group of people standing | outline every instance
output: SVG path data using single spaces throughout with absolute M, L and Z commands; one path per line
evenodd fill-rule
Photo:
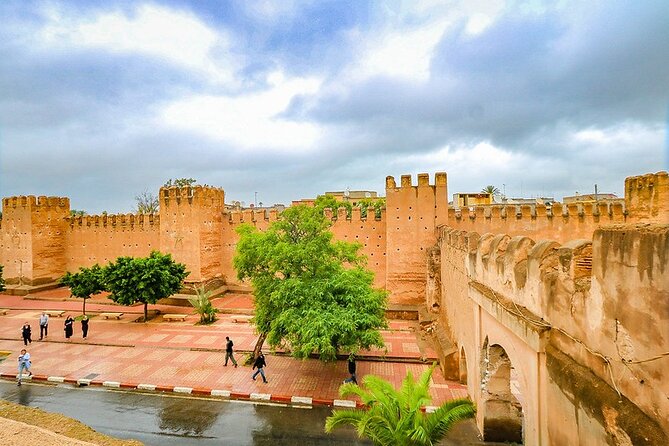
M 39 340 L 43 340 L 44 337 L 47 337 L 48 333 L 49 317 L 47 313 L 43 312 L 39 318 L 40 334 Z M 65 338 L 69 340 L 73 335 L 74 330 L 73 326 L 75 321 L 69 314 L 64 321 L 64 326 Z M 32 342 L 32 330 L 29 323 L 25 322 L 21 329 L 22 338 L 26 346 Z M 89 324 L 89 319 L 87 315 L 83 315 L 81 321 L 81 327 L 84 340 L 88 337 Z

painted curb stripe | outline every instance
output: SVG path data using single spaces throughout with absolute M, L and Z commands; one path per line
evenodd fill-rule
M 120 383 L 115 381 L 104 381 L 101 386 L 115 388 L 120 388 Z
M 188 387 L 174 387 L 172 391 L 175 393 L 191 394 L 193 390 L 192 388 Z
M 291 398 L 291 403 L 298 404 L 303 404 L 312 405 L 312 401 L 313 401 L 311 397 L 293 396 Z
M 156 388 L 156 386 L 152 384 L 138 384 L 136 388 L 140 390 L 145 390 L 154 391 Z
M 229 398 L 231 394 L 231 392 L 227 390 L 222 390 L 212 389 L 210 393 L 212 397 L 213 396 L 217 396 Z
M 251 393 L 250 395 L 250 399 L 253 400 L 258 400 L 269 401 L 271 398 L 271 394 L 259 393 Z
M 65 382 L 65 378 L 64 377 L 56 376 L 51 376 L 47 377 L 47 379 L 48 382 L 54 382 L 61 383 Z
M 90 379 L 79 379 L 76 381 L 77 385 L 82 386 L 86 386 L 90 385 L 91 381 Z

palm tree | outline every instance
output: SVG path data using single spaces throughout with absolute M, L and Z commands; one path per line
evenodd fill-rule
M 482 193 L 488 193 L 492 195 L 493 196 L 498 196 L 500 193 L 499 189 L 496 187 L 492 185 L 488 185 L 481 190 Z
M 335 428 L 348 423 L 356 427 L 359 437 L 367 437 L 378 445 L 433 445 L 438 443 L 446 434 L 454 423 L 474 416 L 475 410 L 473 403 L 467 399 L 457 399 L 446 402 L 432 413 L 425 413 L 420 409 L 430 403 L 429 386 L 435 364 L 421 375 L 416 383 L 410 371 L 402 382 L 401 388 L 397 390 L 387 381 L 372 375 L 367 375 L 363 380 L 364 389 L 352 383 L 342 385 L 339 392 L 341 396 L 357 395 L 368 410 L 335 410 L 332 415 L 326 419 L 325 431 L 329 433 Z

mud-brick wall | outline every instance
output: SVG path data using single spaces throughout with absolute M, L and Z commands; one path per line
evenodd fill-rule
M 367 258 L 367 268 L 374 272 L 374 283 L 376 287 L 384 288 L 386 284 L 386 210 L 383 210 L 380 217 L 376 218 L 373 207 L 367 210 L 366 218 L 361 218 L 361 208 L 353 208 L 351 217 L 347 219 L 346 208 L 339 208 L 331 228 L 335 239 L 350 242 L 360 243 L 361 251 Z M 326 209 L 326 216 L 334 217 L 331 210 Z
M 9 284 L 19 284 L 36 285 L 53 281 L 65 272 L 65 260 L 63 248 L 65 241 L 65 218 L 69 213 L 69 199 L 63 197 L 27 196 L 6 198 L 2 200 L 3 220 L 0 229 L 0 260 L 4 267 L 3 275 Z
M 65 249 L 66 265 L 67 271 L 74 272 L 80 267 L 89 267 L 95 264 L 103 266 L 121 256 L 138 257 L 144 257 L 149 255 L 151 251 L 159 249 L 159 233 L 160 221 L 158 215 L 148 215 L 121 214 L 117 215 L 94 215 L 79 217 L 70 217 L 66 219 L 67 225 Z
M 437 238 L 437 228 L 446 224 L 448 216 L 447 181 L 445 173 L 436 173 L 434 185 L 429 184 L 429 174 L 418 174 L 418 184 L 413 186 L 411 175 L 403 175 L 398 188 L 394 178 L 389 176 L 386 181 L 386 287 L 390 294 L 390 302 L 396 304 L 424 304 L 426 296 L 426 270 L 428 251 L 435 245 Z

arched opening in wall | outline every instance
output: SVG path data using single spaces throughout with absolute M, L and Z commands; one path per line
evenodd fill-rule
M 465 351 L 463 347 L 462 347 L 460 351 L 459 366 L 459 380 L 461 384 L 467 385 L 467 363 Z
M 506 352 L 503 347 L 497 344 L 488 347 L 488 340 L 486 337 L 481 358 L 481 379 L 483 420 L 483 435 L 485 441 L 523 443 L 523 421 L 522 399 L 516 373 Z

